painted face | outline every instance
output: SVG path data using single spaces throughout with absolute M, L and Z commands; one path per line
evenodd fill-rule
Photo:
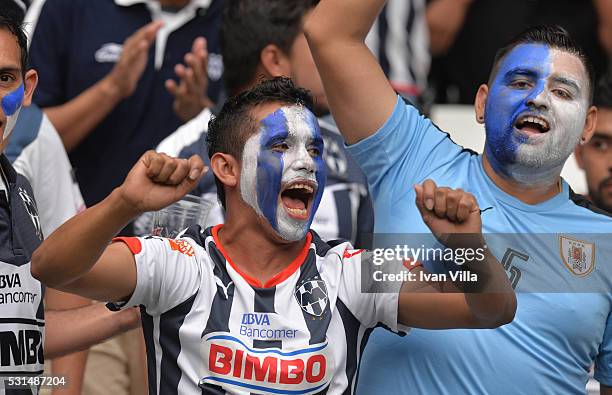
M 3 136 L 3 140 L 7 139 L 11 133 L 17 121 L 21 107 L 24 95 L 24 87 L 21 83 L 18 88 L 4 96 L 1 100 L 0 103 L 5 116 L 6 116 L 6 124 L 4 128 Z
M 323 142 L 316 118 L 309 110 L 299 106 L 292 106 L 281 108 L 263 119 L 260 123 L 260 131 L 249 138 L 245 145 L 242 157 L 241 184 L 241 195 L 243 200 L 254 208 L 256 212 L 267 220 L 275 231 L 285 240 L 292 241 L 300 240 L 306 235 L 322 196 L 326 174 L 323 158 Z
M 579 58 L 572 54 L 540 44 L 523 44 L 516 47 L 502 60 L 495 78 L 490 87 L 485 109 L 485 124 L 487 139 L 485 150 L 492 166 L 497 172 L 527 184 L 547 182 L 556 182 L 562 166 L 578 142 L 582 133 L 589 104 L 588 95 L 588 79 L 583 65 Z

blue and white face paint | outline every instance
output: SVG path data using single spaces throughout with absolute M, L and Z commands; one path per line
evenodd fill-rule
M 24 86 L 22 82 L 17 89 L 11 92 L 4 96 L 1 100 L 1 106 L 4 113 L 6 117 L 6 124 L 4 128 L 3 137 L 3 141 L 7 139 L 11 133 L 17 121 L 21 107 L 24 95 Z
M 260 215 L 266 219 L 282 239 L 289 241 L 296 241 L 305 237 L 321 199 L 325 183 L 326 171 L 322 157 L 323 151 L 323 142 L 316 118 L 308 109 L 300 106 L 288 106 L 279 109 L 262 120 L 259 132 L 249 138 L 245 145 L 242 157 L 241 182 L 241 198 Z
M 567 52 L 549 47 L 542 44 L 521 44 L 508 53 L 502 61 L 496 76 L 489 89 L 485 110 L 485 124 L 487 139 L 485 150 L 487 157 L 493 168 L 497 173 L 528 185 L 553 184 L 557 181 L 563 165 L 580 139 L 583 129 L 589 105 L 588 92 L 588 78 L 583 65 L 579 58 Z

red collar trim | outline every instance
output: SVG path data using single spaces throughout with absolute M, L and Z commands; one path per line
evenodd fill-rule
M 308 254 L 312 240 L 312 236 L 310 232 L 307 234 L 304 246 L 296 258 L 286 267 L 281 271 L 273 276 L 264 284 L 240 270 L 230 257 L 223 247 L 218 236 L 218 232 L 224 224 L 220 224 L 212 227 L 212 235 L 216 246 L 227 261 L 234 270 L 248 282 L 251 286 L 259 288 L 271 288 L 281 283 L 291 276 L 304 262 Z

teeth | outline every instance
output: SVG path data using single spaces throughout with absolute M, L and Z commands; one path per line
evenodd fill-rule
M 304 189 L 310 193 L 312 193 L 314 192 L 314 188 L 309 185 L 305 184 L 295 184 L 286 189 Z
M 307 214 L 307 210 L 305 209 L 295 209 L 286 207 L 286 209 L 289 213 L 300 216 L 304 216 Z
M 549 128 L 548 123 L 544 120 L 538 117 L 528 116 L 526 117 L 525 117 L 521 120 L 521 124 L 523 124 L 527 122 L 538 124 L 547 129 Z

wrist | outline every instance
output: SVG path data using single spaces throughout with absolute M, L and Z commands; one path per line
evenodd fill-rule
M 99 86 L 100 90 L 104 97 L 110 99 L 114 101 L 120 101 L 126 96 L 120 84 L 117 79 L 112 72 L 109 74 L 100 81 Z
M 111 193 L 105 200 L 112 208 L 115 217 L 119 219 L 126 224 L 144 212 L 126 198 L 124 194 L 121 186 L 114 189 Z

